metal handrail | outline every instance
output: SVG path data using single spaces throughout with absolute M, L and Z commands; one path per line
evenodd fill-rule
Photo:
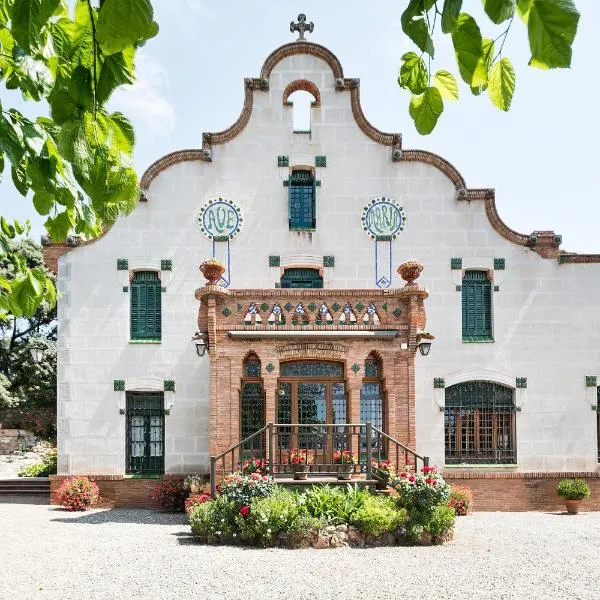
M 413 450 L 390 436 L 386 433 L 376 427 L 372 426 L 373 433 L 374 432 L 385 439 L 386 439 L 396 446 L 396 466 L 399 467 L 398 452 L 399 448 L 403 450 L 405 454 L 409 454 L 413 456 L 415 460 L 415 468 L 417 463 L 417 459 L 419 459 L 423 462 L 423 466 L 425 467 L 429 466 L 429 457 L 420 455 Z

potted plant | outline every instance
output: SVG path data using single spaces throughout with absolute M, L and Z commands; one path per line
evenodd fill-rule
M 198 494 L 200 491 L 200 487 L 203 482 L 203 477 L 197 473 L 193 473 L 186 476 L 184 483 L 185 487 L 189 489 L 191 494 Z
M 312 464 L 314 460 L 314 454 L 307 449 L 303 448 L 299 449 L 295 448 L 290 450 L 288 458 L 288 462 L 292 467 L 294 480 L 306 480 L 310 469 L 310 464 Z
M 379 460 L 373 459 L 372 464 L 372 472 L 374 477 L 377 481 L 377 489 L 382 490 L 386 489 L 389 481 L 396 475 L 396 469 L 393 463 L 389 460 Z
M 337 476 L 338 480 L 346 481 L 351 479 L 354 468 L 358 461 L 354 454 L 348 450 L 338 451 L 334 452 L 333 459 L 334 464 L 338 465 L 338 474 Z
M 582 479 L 562 479 L 559 483 L 556 489 L 558 495 L 565 500 L 566 508 L 568 514 L 577 514 L 579 510 L 580 501 L 590 496 L 590 488 L 586 481 Z

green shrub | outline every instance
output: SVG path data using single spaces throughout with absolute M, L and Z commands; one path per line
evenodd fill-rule
M 297 499 L 297 495 L 279 486 L 274 486 L 272 494 L 263 498 L 254 498 L 251 503 L 249 512 L 237 519 L 240 526 L 240 534 L 242 539 L 265 545 L 272 541 L 279 533 L 286 532 L 297 528 L 296 524 L 300 519 L 303 510 Z
M 414 473 L 409 470 L 401 471 L 391 484 L 398 493 L 400 500 L 402 506 L 408 509 L 409 513 L 412 511 L 432 510 L 437 505 L 447 503 L 450 495 L 450 486 L 446 484 L 442 476 L 437 472 L 436 467 L 432 467 L 426 466 L 421 469 L 420 473 Z
M 469 488 L 461 486 L 455 486 L 451 486 L 450 497 L 448 501 L 448 506 L 454 510 L 457 516 L 465 516 L 472 509 L 473 501 L 473 496 L 472 492 Z
M 272 491 L 274 483 L 268 476 L 255 472 L 246 475 L 240 472 L 234 472 L 224 478 L 218 487 L 219 493 L 237 504 L 238 507 L 249 506 L 253 498 L 259 498 L 268 496 Z
M 441 537 L 443 536 L 454 527 L 456 516 L 454 509 L 444 505 L 437 505 L 432 512 L 428 521 L 423 525 L 424 531 L 435 537 Z
M 329 524 L 341 524 L 350 522 L 352 517 L 357 510 L 363 505 L 365 498 L 369 496 L 369 491 L 361 490 L 356 486 L 348 485 L 346 490 L 336 487 L 325 486 L 314 486 L 302 495 L 298 497 L 298 501 L 302 504 L 308 516 L 321 520 Z
M 391 498 L 383 496 L 375 496 L 369 495 L 365 498 L 361 507 L 356 510 L 351 518 L 351 523 L 366 534 L 373 536 L 379 536 L 389 532 L 394 532 L 408 520 L 408 515 L 406 509 L 397 507 L 396 502 Z
M 590 494 L 590 488 L 586 481 L 582 479 L 562 479 L 559 483 L 556 489 L 558 495 L 566 500 L 581 500 L 587 498 Z
M 51 448 L 43 455 L 41 461 L 20 469 L 18 473 L 18 477 L 46 477 L 57 473 L 57 448 Z
M 197 536 L 204 537 L 215 536 L 224 541 L 234 540 L 239 537 L 238 532 L 239 528 L 238 523 L 239 508 L 235 503 L 224 496 L 220 496 L 215 499 L 198 505 L 191 510 L 189 517 L 192 533 Z

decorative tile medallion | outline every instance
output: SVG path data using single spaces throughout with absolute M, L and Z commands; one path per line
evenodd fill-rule
M 271 363 L 270 363 L 266 366 L 266 370 L 270 373 L 272 373 L 275 369 L 274 365 Z
M 315 304 L 311 302 L 308 306 L 308 309 L 312 312 L 314 312 L 315 311 L 317 307 L 316 304 Z
M 172 260 L 170 259 L 162 259 L 161 262 L 161 270 L 167 271 L 171 271 L 172 269 Z
M 341 306 L 336 302 L 332 305 L 332 309 L 334 312 L 338 312 L 340 310 Z
M 355 363 L 351 366 L 351 370 L 357 375 L 360 370 L 360 365 L 356 363 Z
M 233 239 L 240 233 L 243 221 L 241 210 L 237 204 L 230 200 L 219 198 L 210 199 L 200 210 L 198 220 L 201 230 L 209 240 L 214 240 L 218 237 L 229 239 Z
M 597 385 L 597 376 L 585 376 L 585 383 L 586 387 L 596 387 Z
M 388 308 L 387 302 L 382 305 L 382 309 L 386 312 L 387 312 Z
M 462 285 L 456 285 L 456 290 L 457 292 L 461 292 L 462 290 Z
M 277 160 L 278 164 L 278 167 L 289 167 L 289 156 L 285 155 L 279 155 Z
M 123 286 L 123 289 L 122 287 L 123 292 L 129 292 L 129 286 Z
M 500 290 L 500 286 L 498 285 L 494 285 L 494 288 L 493 288 L 495 292 L 501 291 Z
M 222 313 L 225 317 L 229 317 L 232 314 L 230 309 L 227 307 L 225 307 L 222 312 Z
M 437 377 L 433 379 L 433 386 L 438 389 L 441 388 L 445 388 L 445 379 L 441 377 Z
M 125 391 L 125 380 L 114 380 L 113 383 L 113 390 L 116 391 Z
M 360 302 L 358 302 L 355 306 L 356 310 L 360 312 L 361 311 L 365 308 L 365 305 Z
M 164 380 L 164 391 L 173 392 L 175 392 L 175 381 L 173 380 Z
M 242 304 L 238 303 L 237 304 L 237 312 L 241 312 L 243 308 Z
M 397 318 L 399 318 L 401 316 L 402 312 L 400 308 L 395 308 L 392 314 Z
M 121 259 L 117 259 L 117 270 L 128 270 L 128 259 L 120 258 Z
M 263 302 L 260 306 L 260 310 L 264 312 L 268 310 L 269 306 L 268 304 Z
M 515 381 L 516 387 L 517 388 L 527 388 L 527 378 L 525 377 L 517 377 Z
M 276 255 L 270 255 L 269 258 L 269 267 L 280 267 L 280 256 Z
M 451 258 L 450 261 L 450 268 L 453 270 L 461 270 L 462 268 L 462 258 Z
M 327 161 L 326 156 L 316 156 L 315 159 L 315 166 L 318 167 L 325 168 L 327 165 Z
M 335 257 L 333 256 L 327 255 L 329 256 L 323 256 L 323 266 L 326 267 L 334 267 L 335 265 Z
M 505 270 L 505 259 L 503 258 L 494 258 L 494 270 Z
M 399 205 L 396 201 L 390 198 L 381 197 L 374 199 L 367 205 L 363 209 L 361 220 L 363 229 L 372 239 L 376 240 L 378 236 L 389 236 L 392 240 L 396 238 L 400 232 L 404 230 L 406 222 L 406 216 L 403 207 Z
M 285 310 L 289 312 L 290 311 L 291 311 L 293 307 L 289 302 L 284 305 Z

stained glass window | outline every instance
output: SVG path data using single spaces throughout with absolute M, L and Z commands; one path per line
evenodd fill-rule
M 281 368 L 281 375 L 291 377 L 343 377 L 343 367 L 341 363 L 329 362 L 303 361 L 293 362 L 282 363 Z
M 261 373 L 261 364 L 259 360 L 247 360 L 245 363 L 245 377 L 260 377 Z
M 241 437 L 244 439 L 261 429 L 264 425 L 264 396 L 262 384 L 257 382 L 244 382 L 241 395 Z M 258 436 L 249 441 L 244 448 L 246 450 L 257 450 L 262 449 L 263 442 L 262 437 Z

